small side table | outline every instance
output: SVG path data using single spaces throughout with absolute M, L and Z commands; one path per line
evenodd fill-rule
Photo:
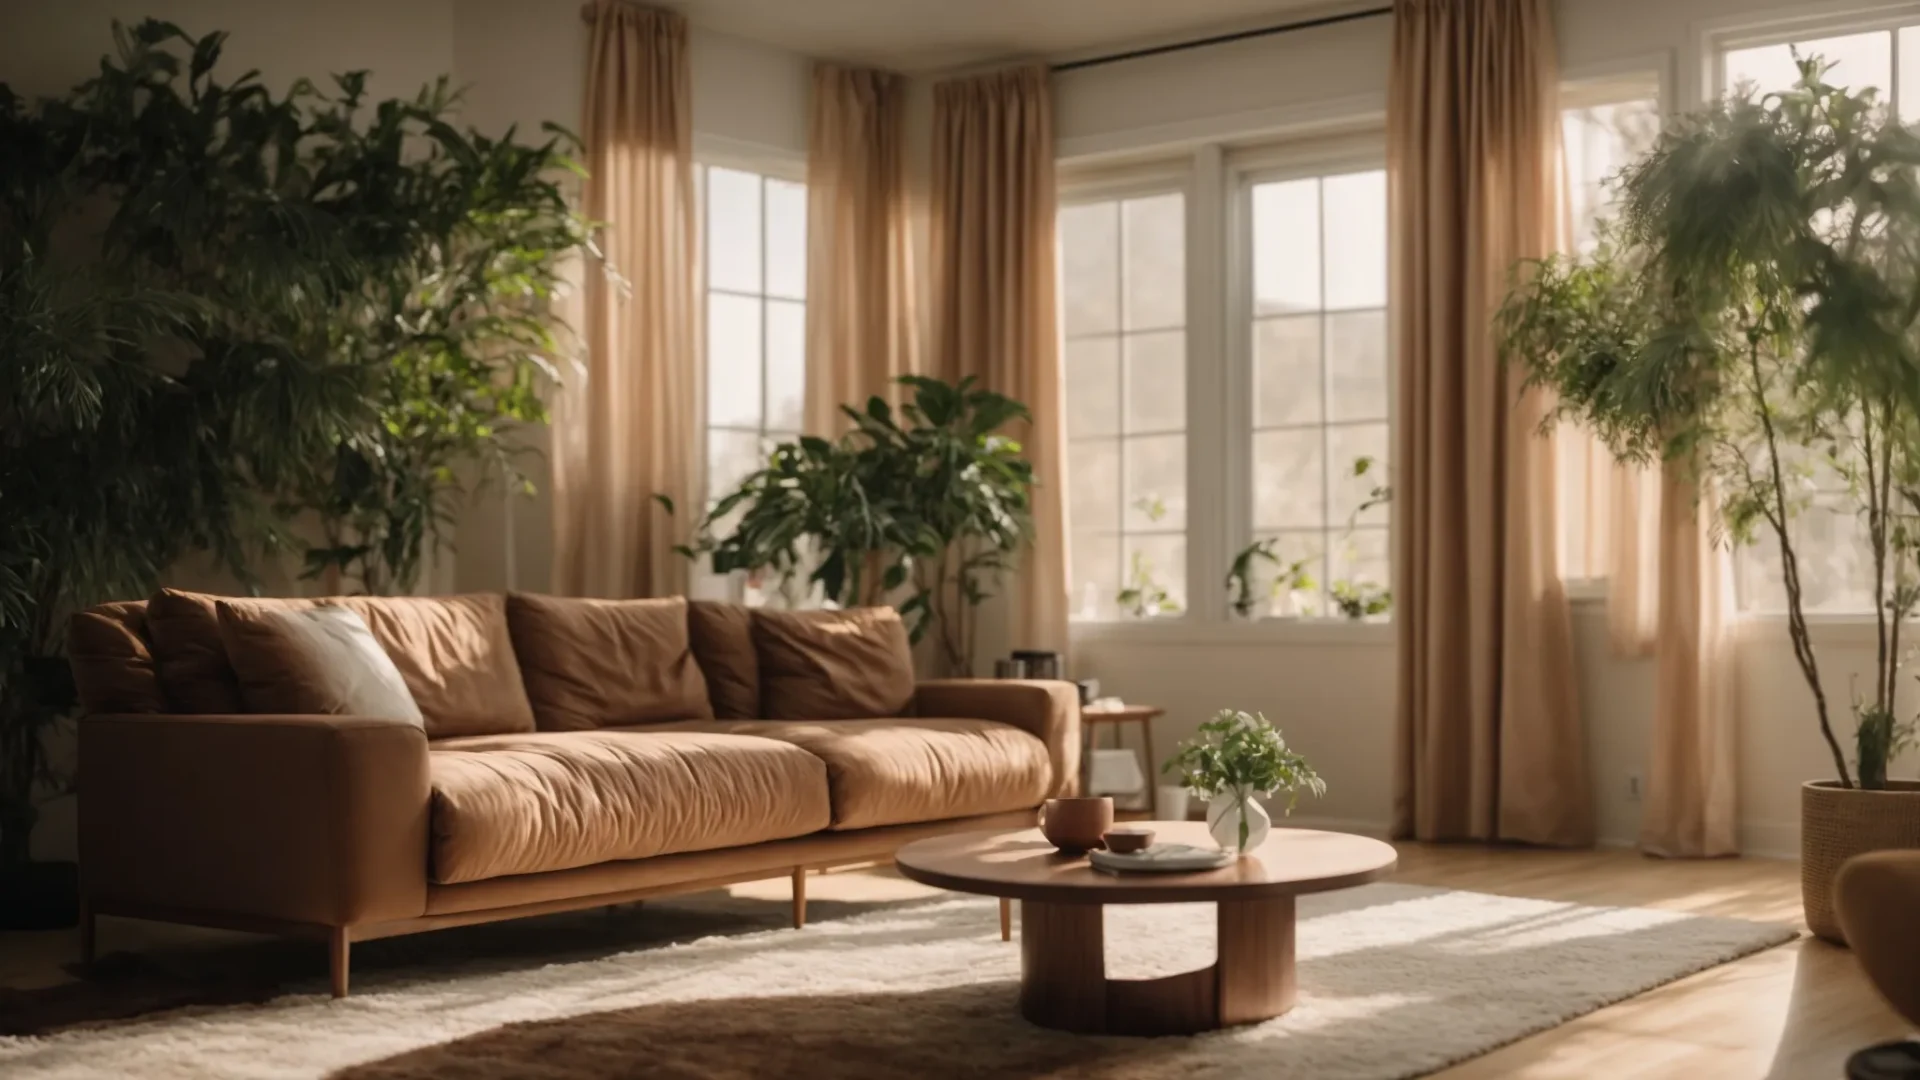
M 1159 707 L 1144 705 L 1128 705 L 1118 709 L 1096 711 L 1089 709 L 1082 709 L 1083 750 L 1093 750 L 1098 742 L 1098 732 L 1101 727 L 1110 727 L 1114 733 L 1114 748 L 1122 748 L 1122 724 L 1137 723 L 1143 740 L 1145 762 L 1142 771 L 1145 778 L 1145 807 L 1131 808 L 1116 807 L 1116 820 L 1144 820 L 1152 818 L 1155 808 L 1155 760 L 1150 722 L 1165 712 Z

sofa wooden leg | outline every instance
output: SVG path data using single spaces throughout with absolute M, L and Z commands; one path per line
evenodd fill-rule
M 349 986 L 350 936 L 347 927 L 331 927 L 329 933 L 329 960 L 332 997 L 337 998 L 344 998 L 348 996 Z
M 1000 934 L 1003 942 L 1011 941 L 1012 925 L 1011 900 L 1003 897 L 999 899 Z
M 792 922 L 795 929 L 803 928 L 806 920 L 806 871 L 804 867 L 795 867 L 792 873 Z
M 80 905 L 79 921 L 81 961 L 83 969 L 90 969 L 95 959 L 97 944 L 96 917 L 89 903 L 83 898 Z

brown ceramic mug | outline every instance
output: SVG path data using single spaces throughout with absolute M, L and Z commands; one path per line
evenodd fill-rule
M 1101 846 L 1103 834 L 1112 828 L 1114 811 L 1113 802 L 1109 796 L 1050 799 L 1041 808 L 1040 827 L 1045 838 L 1064 853 L 1079 854 Z

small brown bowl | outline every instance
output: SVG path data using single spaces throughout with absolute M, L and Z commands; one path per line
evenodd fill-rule
M 1131 828 L 1121 828 L 1107 831 L 1101 838 L 1107 850 L 1116 854 L 1129 854 L 1143 851 L 1153 843 L 1155 833 L 1151 829 Z

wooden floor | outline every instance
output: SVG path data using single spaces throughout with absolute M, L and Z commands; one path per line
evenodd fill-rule
M 1498 1078 L 1770 1078 L 1774 1080 L 1826 1080 L 1840 1077 L 1845 1056 L 1862 1045 L 1907 1035 L 1903 1022 L 1879 1001 L 1847 952 L 1806 939 L 1718 967 L 1600 1011 L 1438 1074 L 1450 1080 Z M 1769 860 L 1661 861 L 1624 851 L 1555 852 L 1403 844 L 1397 880 L 1508 895 L 1606 905 L 1651 907 L 1769 921 L 1799 922 L 1798 866 Z M 65 982 L 77 942 L 73 934 L 0 935 L 0 986 L 24 988 Z M 923 895 L 930 891 L 883 871 L 853 871 L 815 877 L 808 890 L 816 921 L 834 911 Z M 109 949 L 178 948 L 204 934 L 232 949 L 231 935 L 113 919 L 102 924 L 103 945 Z M 730 896 L 694 899 L 733 911 L 765 909 L 769 922 L 784 918 L 789 886 L 785 879 L 735 887 Z

